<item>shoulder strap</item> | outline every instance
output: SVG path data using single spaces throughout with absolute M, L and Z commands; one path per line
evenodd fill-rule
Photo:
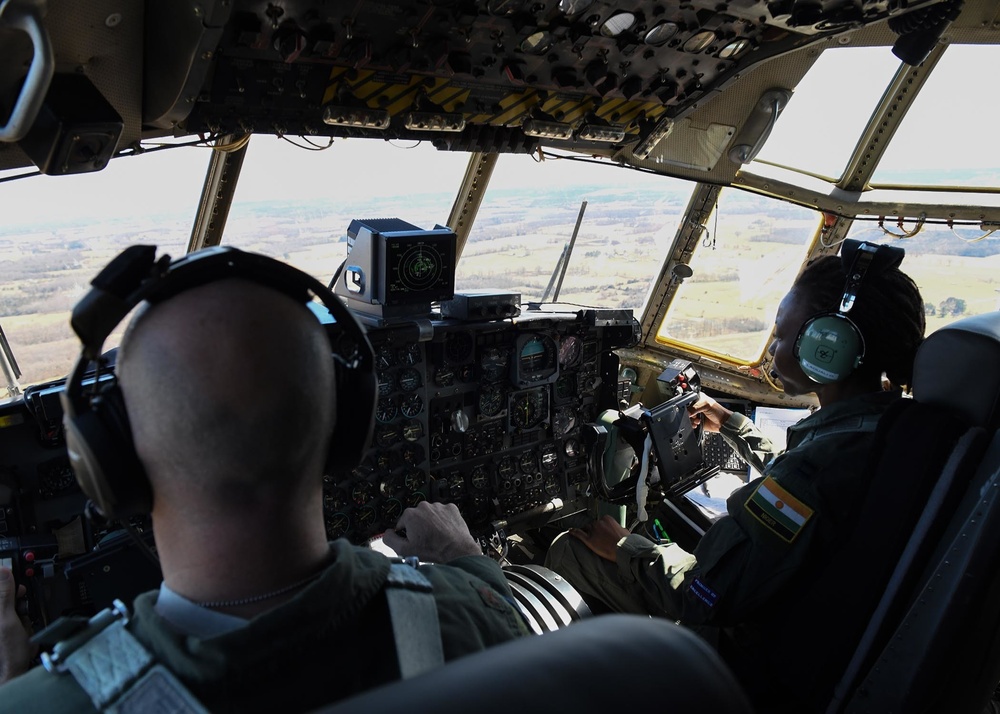
M 419 572 L 416 558 L 393 562 L 386 583 L 386 594 L 401 677 L 407 679 L 443 664 L 443 650 L 436 603 L 434 599 L 432 585 L 425 575 Z
M 56 644 L 51 654 L 43 654 L 42 661 L 47 671 L 58 674 L 70 673 L 89 696 L 96 709 L 117 714 L 137 714 L 150 711 L 168 711 L 174 714 L 208 714 L 206 710 L 167 668 L 156 662 L 153 656 L 125 626 L 128 621 L 128 609 L 117 599 L 113 606 L 92 617 L 84 628 L 65 641 Z

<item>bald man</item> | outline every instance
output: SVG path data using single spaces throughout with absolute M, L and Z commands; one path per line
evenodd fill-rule
M 137 452 L 153 488 L 152 525 L 163 574 L 161 590 L 138 597 L 127 629 L 210 711 L 306 711 L 400 676 L 385 592 L 391 562 L 376 552 L 340 541 L 328 543 L 322 513 L 322 474 L 334 418 L 334 374 L 325 330 L 306 307 L 279 291 L 241 279 L 224 279 L 189 289 L 161 303 L 140 307 L 122 339 L 117 369 Z M 453 505 L 423 504 L 405 513 L 406 539 L 394 535 L 393 545 L 403 554 L 446 564 L 419 568 L 432 584 L 445 660 L 527 633 L 498 565 L 484 556 Z M 92 701 L 71 675 L 55 675 L 37 667 L 0 688 L 0 711 L 94 711 Z

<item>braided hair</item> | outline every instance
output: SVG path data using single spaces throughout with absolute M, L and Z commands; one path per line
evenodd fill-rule
M 909 386 L 912 382 L 913 362 L 917 349 L 923 340 L 925 327 L 924 303 L 917 286 L 911 278 L 897 268 L 893 267 L 876 273 L 869 272 L 865 277 L 849 316 L 861 333 L 865 342 L 865 355 L 863 363 L 858 368 L 858 373 L 884 375 L 897 387 Z M 840 256 L 826 255 L 811 261 L 796 280 L 794 286 L 809 302 L 809 307 L 817 313 L 838 311 L 848 276 Z

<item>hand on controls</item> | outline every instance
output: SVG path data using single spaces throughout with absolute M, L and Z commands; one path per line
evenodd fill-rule
M 24 585 L 16 586 L 11 569 L 0 567 L 0 684 L 7 682 L 28 670 L 36 648 L 30 642 L 28 630 L 18 614 L 16 606 L 18 597 L 24 597 L 25 592 Z
M 386 531 L 382 541 L 402 557 L 415 556 L 426 562 L 443 563 L 467 555 L 482 555 L 481 547 L 472 536 L 457 507 L 453 504 L 431 503 L 426 501 L 404 511 L 398 521 L 394 530 Z
M 697 400 L 687 407 L 692 423 L 696 426 L 703 424 L 706 431 L 711 432 L 719 432 L 722 426 L 732 415 L 732 411 L 719 404 L 716 400 L 700 392 Z
M 619 522 L 610 516 L 606 515 L 599 520 L 580 528 L 573 528 L 569 530 L 569 535 L 581 541 L 597 555 L 612 562 L 616 561 L 617 544 L 623 538 L 630 534 L 628 530 L 621 526 Z

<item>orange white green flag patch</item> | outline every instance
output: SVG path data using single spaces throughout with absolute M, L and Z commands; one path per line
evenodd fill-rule
M 770 477 L 766 477 L 746 502 L 745 509 L 766 527 L 787 542 L 792 542 L 813 514 L 813 510 L 796 498 Z

